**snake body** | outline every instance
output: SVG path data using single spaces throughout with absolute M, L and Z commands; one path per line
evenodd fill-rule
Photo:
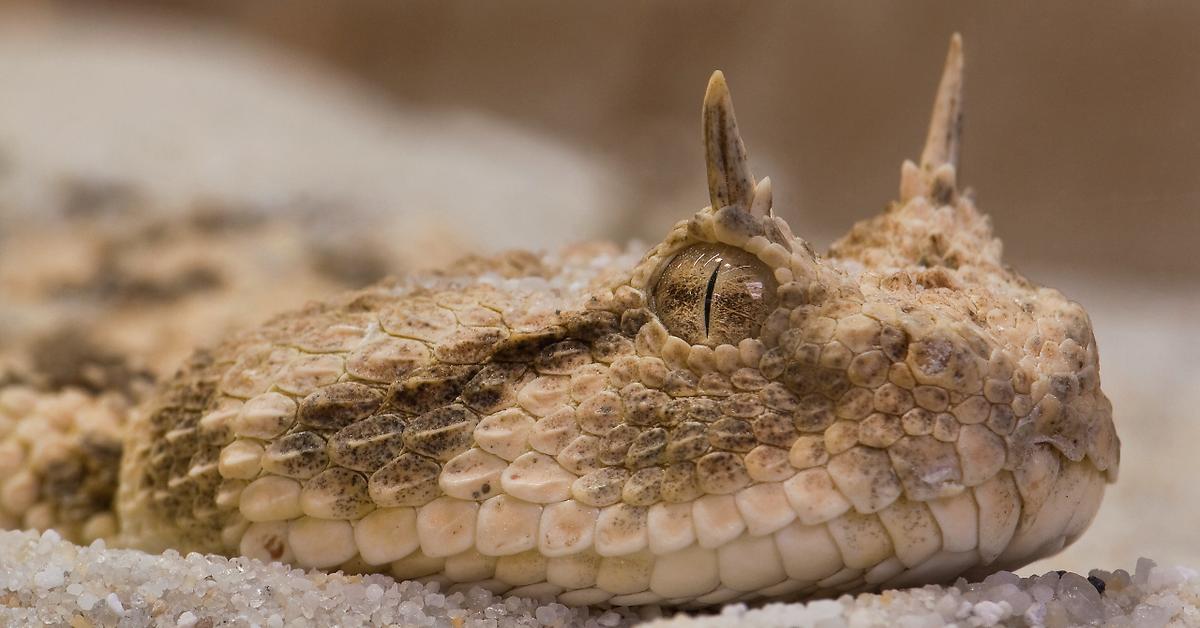
M 771 183 L 751 176 L 723 76 L 714 75 L 704 102 L 704 130 L 711 206 L 680 222 L 639 260 L 611 246 L 579 246 L 544 256 L 522 253 L 469 259 L 439 272 L 401 277 L 287 314 L 195 355 L 124 425 L 119 482 L 83 467 L 54 494 L 79 503 L 73 520 L 134 547 L 237 554 L 309 568 L 388 573 L 580 604 L 701 606 L 754 598 L 797 598 L 928 583 L 1024 564 L 1059 550 L 1086 530 L 1118 468 L 1119 448 L 1108 401 L 1100 389 L 1096 343 L 1086 311 L 1054 290 L 1037 286 L 1004 265 L 988 220 L 955 185 L 961 93 L 962 50 L 953 39 L 921 163 L 903 166 L 900 200 L 819 255 L 771 210 Z

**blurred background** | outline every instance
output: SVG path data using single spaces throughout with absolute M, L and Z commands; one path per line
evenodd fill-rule
M 1138 556 L 1199 568 L 1200 439 L 1200 143 L 1200 5 L 1181 1 L 1058 3 L 625 2 L 618 5 L 527 1 L 507 3 L 283 0 L 186 0 L 171 3 L 10 1 L 0 7 L 0 357 L 53 386 L 108 387 L 169 372 L 191 348 L 302 302 L 412 268 L 434 268 L 460 255 L 517 247 L 543 249 L 593 239 L 657 241 L 670 224 L 707 204 L 699 137 L 699 104 L 709 72 L 720 67 L 729 79 L 756 175 L 773 177 L 777 211 L 820 249 L 858 220 L 878 212 L 896 195 L 900 162 L 919 154 L 949 35 L 962 31 L 967 58 L 966 129 L 959 177 L 991 216 L 1010 263 L 1033 280 L 1056 287 L 1088 307 L 1101 348 L 1104 387 L 1112 399 L 1124 445 L 1122 471 L 1090 532 L 1062 555 L 1025 570 L 1132 567 Z

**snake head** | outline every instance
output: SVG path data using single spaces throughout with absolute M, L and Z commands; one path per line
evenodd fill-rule
M 693 518 L 734 506 L 745 527 L 729 526 L 727 540 L 707 522 L 694 523 L 704 545 L 718 546 L 748 529 L 750 536 L 778 531 L 786 522 L 827 528 L 846 568 L 866 569 L 893 562 L 868 580 L 880 582 L 930 571 L 946 577 L 987 565 L 1016 566 L 1057 550 L 1083 532 L 1099 505 L 1105 480 L 1114 481 L 1119 455 L 1109 402 L 1099 389 L 1097 348 L 1087 314 L 1055 290 L 1036 286 L 1004 264 L 990 221 L 955 183 L 961 133 L 963 70 L 961 38 L 953 36 L 921 159 L 902 165 L 899 198 L 882 215 L 860 222 L 821 256 L 772 210 L 771 180 L 753 177 L 724 75 L 714 72 L 705 95 L 702 123 L 711 205 L 679 223 L 617 285 L 593 298 L 592 306 L 616 312 L 635 352 L 614 361 L 608 373 L 621 401 L 623 423 L 605 438 L 633 475 L 622 476 L 624 494 L 712 505 L 693 510 Z M 810 580 L 816 573 L 775 538 L 785 567 Z M 938 552 L 969 551 L 973 558 L 941 565 Z M 747 546 L 744 560 L 771 562 Z

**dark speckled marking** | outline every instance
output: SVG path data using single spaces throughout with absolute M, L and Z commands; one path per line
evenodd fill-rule
M 597 339 L 592 344 L 592 351 L 594 359 L 600 362 L 610 363 L 622 355 L 632 354 L 634 350 L 632 341 L 620 334 L 613 333 L 604 335 Z
M 325 440 L 314 432 L 305 431 L 287 435 L 271 443 L 267 447 L 262 460 L 263 468 L 272 473 L 294 478 L 310 478 L 325 469 L 329 462 L 325 449 L 326 445 Z
M 645 308 L 639 308 L 623 311 L 621 318 L 620 327 L 622 333 L 630 337 L 635 336 L 640 329 L 646 324 L 656 319 L 656 316 L 649 310 Z
M 582 342 L 574 340 L 566 340 L 548 346 L 542 350 L 534 361 L 534 366 L 539 373 L 545 374 L 568 375 L 580 367 L 590 363 L 592 359 L 587 345 Z
M 698 458 L 709 451 L 710 447 L 707 435 L 707 426 L 703 423 L 690 421 L 681 423 L 674 428 L 670 434 L 669 441 L 665 451 L 665 459 L 670 462 L 681 462 Z
M 690 502 L 703 494 L 697 482 L 696 465 L 691 462 L 680 462 L 669 466 L 665 469 L 661 489 L 661 495 L 663 500 L 670 503 Z
M 628 386 L 621 391 L 622 400 L 625 412 L 625 419 L 632 425 L 652 425 L 662 423 L 666 406 L 671 400 L 667 394 L 659 390 L 647 389 L 644 385 L 636 383 Z
M 513 333 L 504 340 L 497 344 L 491 358 L 495 362 L 516 362 L 527 363 L 535 359 L 544 348 L 566 338 L 566 331 L 563 327 L 553 326 L 538 331 Z
M 736 454 L 722 451 L 710 453 L 700 458 L 696 464 L 698 485 L 707 493 L 714 494 L 726 494 L 731 493 L 749 484 L 750 478 L 741 457 Z
M 330 385 L 311 394 L 301 402 L 299 410 L 299 422 L 320 429 L 340 429 L 370 415 L 378 409 L 383 399 L 383 394 L 380 390 L 366 385 L 353 382 L 343 382 Z
M 373 508 L 368 492 L 368 480 L 361 474 L 345 468 L 331 467 L 308 481 L 305 486 L 305 491 L 312 491 L 331 498 L 330 503 L 330 515 L 337 519 L 353 519 L 363 516 Z
M 908 352 L 909 336 L 904 330 L 888 325 L 883 325 L 880 334 L 880 344 L 886 356 L 893 361 L 903 361 L 906 357 Z
M 404 453 L 374 473 L 369 480 L 369 493 L 372 499 L 377 505 L 385 507 L 398 506 L 416 506 L 425 504 L 437 497 L 440 491 L 437 483 L 440 466 L 431 459 L 411 453 Z
M 757 444 L 757 440 L 753 432 L 751 424 L 747 421 L 735 418 L 724 418 L 717 421 L 710 426 L 708 432 L 709 441 L 713 448 L 728 451 L 747 452 Z
M 803 397 L 799 402 L 799 406 L 793 417 L 793 424 L 799 432 L 821 432 L 832 424 L 836 418 L 831 401 L 820 395 L 813 394 Z
M 624 502 L 633 506 L 650 506 L 661 500 L 661 491 L 664 472 L 661 467 L 648 467 L 633 473 L 623 487 L 622 496 Z
M 383 410 L 410 414 L 420 414 L 451 402 L 457 397 L 472 377 L 481 370 L 479 366 L 471 365 L 434 365 L 415 369 L 404 379 L 396 382 L 389 388 Z
M 466 385 L 461 394 L 463 403 L 480 414 L 490 414 L 514 405 L 518 386 L 527 369 L 522 363 L 498 363 L 484 366 Z
M 801 362 L 791 362 L 782 369 L 780 380 L 794 394 L 802 396 L 816 390 L 819 378 L 824 370 Z
M 617 503 L 621 499 L 623 485 L 629 477 L 629 472 L 624 469 L 615 467 L 609 467 L 592 472 L 582 477 L 574 484 L 574 492 L 577 499 L 590 506 L 603 507 Z
M 618 466 L 624 464 L 627 453 L 633 441 L 640 432 L 636 427 L 626 424 L 621 424 L 611 429 L 603 438 L 603 444 L 600 455 L 600 461 L 605 465 Z
M 684 370 L 672 370 L 668 374 L 662 387 L 665 392 L 672 396 L 678 397 L 696 395 L 699 384 L 699 379 L 695 374 L 690 371 Z
M 909 499 L 924 501 L 941 497 L 946 490 L 961 485 L 962 475 L 956 451 L 953 444 L 939 441 L 929 436 L 905 436 L 888 448 L 887 453 Z M 937 469 L 937 473 L 930 472 Z
M 65 521 L 82 523 L 95 513 L 111 509 L 116 486 L 121 452 L 121 443 L 101 440 L 97 437 L 85 437 L 78 451 L 74 451 L 65 459 L 59 460 L 45 468 L 40 491 L 43 498 L 55 503 L 58 517 Z
M 342 429 L 330 438 L 327 450 L 330 458 L 340 466 L 369 473 L 376 471 L 402 453 L 404 449 L 403 436 L 406 425 L 406 418 L 396 414 L 384 414 L 371 417 Z
M 408 425 L 404 435 L 404 443 L 407 449 L 443 462 L 470 448 L 473 443 L 473 432 L 478 421 L 477 416 L 463 405 L 454 404 L 431 411 L 412 420 Z
M 753 421 L 752 426 L 755 438 L 761 443 L 781 447 L 790 447 L 799 436 L 791 417 L 773 412 L 765 412 Z
M 619 320 L 615 314 L 605 311 L 584 311 L 568 315 L 563 322 L 568 337 L 577 339 L 590 343 L 610 334 L 618 332 L 620 328 Z
M 639 469 L 659 464 L 668 442 L 668 435 L 666 430 L 660 427 L 656 427 L 638 434 L 630 445 L 625 458 L 625 465 L 631 469 Z
M 186 475 L 190 470 L 190 462 L 202 446 L 208 446 L 208 441 L 201 442 L 196 429 L 200 419 L 216 391 L 216 383 L 228 363 L 216 364 L 211 352 L 199 351 L 193 355 L 174 377 L 165 383 L 152 411 L 143 438 L 151 444 L 148 452 L 138 454 L 144 456 L 140 475 L 136 480 L 139 489 L 149 493 L 157 516 L 178 526 L 181 542 L 203 547 L 217 547 L 221 523 L 210 519 L 197 520 L 195 504 L 214 502 L 218 483 L 210 481 L 199 483 Z M 167 433 L 176 434 L 168 439 Z

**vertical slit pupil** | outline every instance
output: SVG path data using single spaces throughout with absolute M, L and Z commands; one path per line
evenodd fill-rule
M 720 268 L 720 264 L 715 268 L 707 283 L 704 307 L 704 320 L 705 336 L 710 336 L 710 317 L 712 301 L 716 282 Z

